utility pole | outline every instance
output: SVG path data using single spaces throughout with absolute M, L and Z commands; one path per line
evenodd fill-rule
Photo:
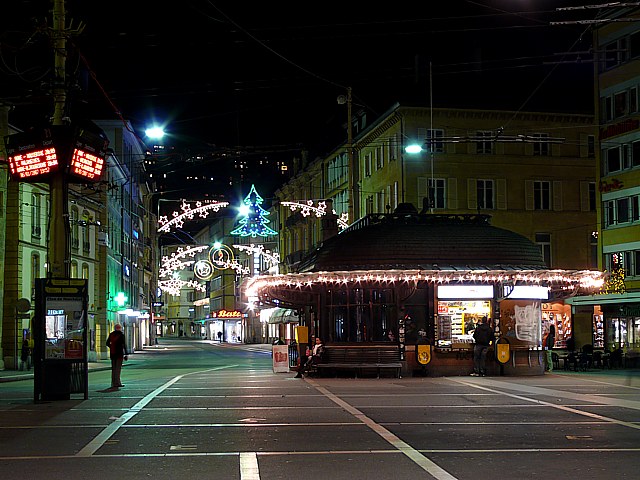
M 351 211 L 353 216 L 352 223 L 360 217 L 360 207 L 359 188 L 358 184 L 359 180 L 359 167 L 358 162 L 353 150 L 353 136 L 352 113 L 352 91 L 351 87 L 347 87 L 347 139 L 348 157 L 351 180 Z
M 67 200 L 68 192 L 67 193 L 68 183 L 63 169 L 59 169 L 50 179 L 50 223 L 48 247 L 48 260 L 50 267 L 48 276 L 55 278 L 68 278 L 70 274 L 70 263 L 68 243 L 69 228 L 69 220 Z M 65 70 L 66 58 L 65 17 L 65 7 L 64 0 L 54 0 L 53 19 L 54 69 L 54 79 L 53 92 L 54 108 L 52 125 L 59 126 L 64 124 L 63 114 L 66 101 L 66 74 Z

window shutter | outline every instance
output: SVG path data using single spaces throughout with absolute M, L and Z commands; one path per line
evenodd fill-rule
M 506 179 L 496 179 L 496 208 L 499 210 L 507 210 L 507 192 Z
M 580 134 L 579 137 L 579 156 L 582 158 L 587 158 L 588 156 L 588 135 L 586 134 Z
M 589 185 L 589 182 L 585 181 L 580 181 L 580 208 L 582 212 L 586 212 L 590 211 Z
M 423 199 L 428 196 L 428 182 L 426 177 L 417 177 L 417 197 L 418 203 L 417 205 L 421 207 L 423 203 Z
M 445 208 L 454 209 L 454 210 L 458 208 L 457 185 L 457 178 L 449 178 L 447 186 L 448 187 L 447 198 L 447 205 L 445 205 Z
M 553 181 L 553 190 L 552 194 L 553 200 L 553 211 L 563 211 L 562 185 L 562 181 Z
M 468 202 L 467 203 L 468 209 L 474 211 L 478 209 L 477 200 L 477 179 L 469 178 L 467 181 L 467 198 Z
M 534 210 L 534 184 L 533 180 L 525 180 L 525 210 L 529 211 Z

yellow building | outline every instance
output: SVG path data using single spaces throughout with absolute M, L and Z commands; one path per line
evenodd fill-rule
M 313 160 L 289 182 L 275 193 L 281 204 L 280 254 L 287 269 L 293 271 L 300 260 L 322 242 L 322 224 L 313 208 L 327 208 L 322 202 L 330 199 L 337 215 L 348 214 L 348 224 L 368 214 L 393 212 L 401 204 L 412 204 L 419 210 L 437 214 L 490 214 L 492 225 L 521 234 L 539 246 L 550 269 L 595 269 L 597 265 L 595 151 L 597 129 L 591 115 L 411 107 L 395 105 L 383 115 L 354 136 L 350 162 L 348 145 L 342 145 L 325 157 Z M 561 304 L 544 304 L 542 318 L 562 320 L 558 342 L 560 347 L 572 333 L 568 308 Z M 353 163 L 358 170 L 359 188 L 352 189 L 350 168 Z M 414 144 L 422 146 L 424 150 L 418 154 L 406 153 L 406 147 Z M 355 190 L 359 200 L 352 203 L 349 194 Z M 353 203 L 360 206 L 356 212 L 350 209 Z
M 595 100 L 599 131 L 597 176 L 599 200 L 598 217 L 599 247 L 599 267 L 612 275 L 605 295 L 576 298 L 572 301 L 576 315 L 591 316 L 605 328 L 594 345 L 610 349 L 621 348 L 629 360 L 635 361 L 640 351 L 640 107 L 638 96 L 640 83 L 640 11 L 637 7 L 605 11 L 608 18 L 633 18 L 637 21 L 602 21 L 594 33 L 594 51 L 598 52 L 595 64 Z

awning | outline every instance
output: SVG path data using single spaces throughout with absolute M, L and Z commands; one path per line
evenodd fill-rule
M 271 324 L 292 323 L 299 323 L 299 318 L 296 311 L 291 309 L 277 308 L 273 308 L 269 309 L 261 310 L 260 315 L 261 321 L 267 323 Z

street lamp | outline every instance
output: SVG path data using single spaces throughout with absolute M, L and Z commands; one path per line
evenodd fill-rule
M 409 154 L 417 154 L 425 151 L 429 152 L 430 172 L 430 177 L 428 187 L 428 197 L 430 213 L 432 213 L 435 206 L 435 193 L 434 170 L 434 161 L 433 154 L 435 145 L 434 144 L 434 138 L 433 129 L 430 129 L 429 134 L 429 138 L 425 144 L 411 144 L 405 147 L 405 152 Z

